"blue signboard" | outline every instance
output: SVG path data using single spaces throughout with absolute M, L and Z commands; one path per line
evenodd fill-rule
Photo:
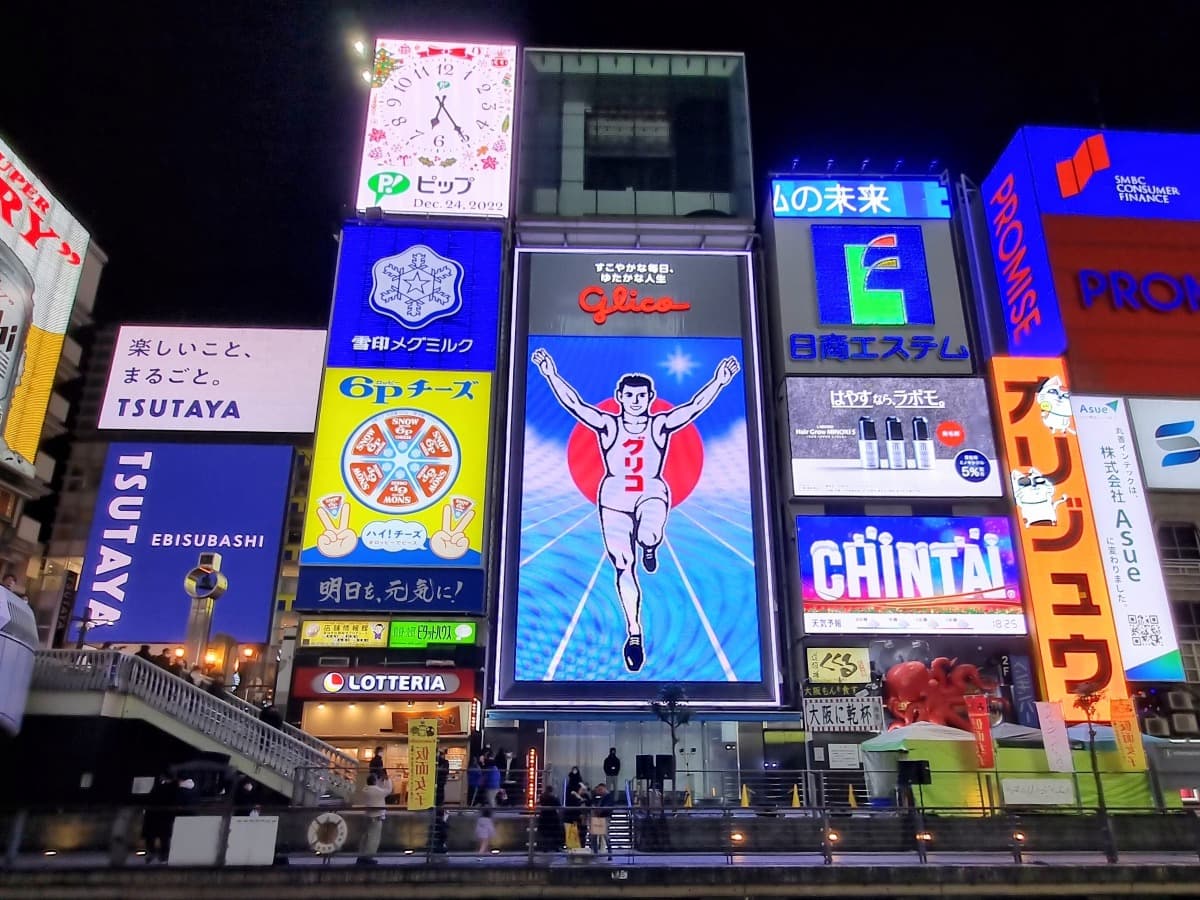
M 1060 357 L 1066 352 L 1066 335 L 1051 273 L 1039 208 L 1022 136 L 1019 132 L 1005 150 L 982 185 L 982 194 L 999 298 L 999 308 L 995 313 L 1003 316 L 1008 354 L 1026 357 Z M 994 319 L 985 310 L 985 319 Z
M 228 635 L 241 643 L 266 640 L 275 603 L 277 574 L 292 455 L 291 446 L 249 446 L 125 443 L 110 445 L 79 583 L 76 617 L 89 610 L 89 642 L 183 642 L 193 598 L 185 591 L 185 580 L 199 593 L 223 580 L 227 585 L 215 601 L 211 635 Z
M 300 611 L 375 613 L 433 614 L 437 613 L 483 615 L 485 595 L 484 572 L 479 569 L 412 568 L 332 567 L 301 567 L 294 609 Z
M 337 368 L 395 368 L 493 371 L 495 367 L 501 272 L 502 235 L 500 231 L 409 227 L 348 222 L 343 228 L 329 333 L 327 366 Z
M 1023 141 L 1042 213 L 1177 220 L 1200 220 L 1200 135 L 1114 131 L 1075 128 L 1027 127 L 1018 132 L 1017 141 Z
M 775 178 L 771 184 L 771 205 L 775 218 L 936 219 L 950 219 L 951 211 L 947 188 L 936 180 L 877 180 L 866 178 L 842 178 L 834 180 L 820 180 L 805 178 Z

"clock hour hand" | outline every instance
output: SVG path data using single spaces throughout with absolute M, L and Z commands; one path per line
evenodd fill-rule
M 445 96 L 440 96 L 435 98 L 438 104 L 438 108 L 435 112 L 434 116 L 430 119 L 431 124 L 431 128 L 436 128 L 440 121 L 440 116 L 442 112 L 445 112 L 449 118 L 449 114 L 444 105 L 445 100 Z

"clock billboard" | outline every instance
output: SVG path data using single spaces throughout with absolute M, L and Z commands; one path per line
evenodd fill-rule
M 509 207 L 516 45 L 479 45 L 399 39 L 380 39 L 376 45 L 356 202 L 359 212 L 375 207 L 388 214 L 410 214 L 505 217 Z

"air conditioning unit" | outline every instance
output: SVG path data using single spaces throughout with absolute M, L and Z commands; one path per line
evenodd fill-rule
M 1168 691 L 1167 697 L 1170 710 L 1194 710 L 1195 708 L 1193 695 L 1190 692 L 1181 690 Z
M 1143 721 L 1143 726 L 1146 734 L 1158 737 L 1169 737 L 1171 733 L 1171 727 L 1169 721 L 1163 717 L 1155 716 L 1153 717 L 1146 717 Z
M 1172 730 L 1179 734 L 1196 734 L 1200 733 L 1200 724 L 1197 720 L 1197 716 L 1193 713 L 1176 713 L 1171 716 Z

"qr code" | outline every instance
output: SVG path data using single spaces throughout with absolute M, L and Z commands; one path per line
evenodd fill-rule
M 1129 615 L 1127 618 L 1130 628 L 1133 646 L 1158 645 L 1163 644 L 1163 636 L 1158 615 Z

